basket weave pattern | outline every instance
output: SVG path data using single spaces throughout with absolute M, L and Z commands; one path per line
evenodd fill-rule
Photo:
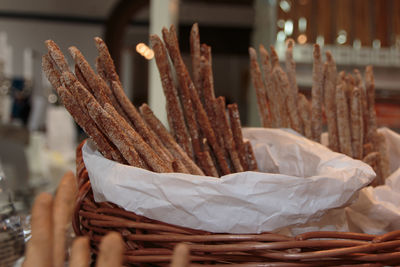
M 111 203 L 105 202 L 97 204 L 94 200 L 88 174 L 83 161 L 81 150 L 83 143 L 77 148 L 77 172 L 79 191 L 73 218 L 73 227 L 77 235 L 89 235 L 93 252 L 97 252 L 101 237 L 110 231 L 119 231 L 125 240 L 126 250 L 124 259 L 126 264 L 150 263 L 164 265 L 170 261 L 174 246 L 181 242 L 189 243 L 191 254 L 191 262 L 195 264 L 210 264 L 217 265 L 234 264 L 240 266 L 321 266 L 356 265 L 371 266 L 396 265 L 400 263 L 400 231 L 396 231 L 380 236 L 366 234 L 343 232 L 309 232 L 293 237 L 269 233 L 255 234 L 218 234 L 171 225 L 146 218 L 124 210 Z

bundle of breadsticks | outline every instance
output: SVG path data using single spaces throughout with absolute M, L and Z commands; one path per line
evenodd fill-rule
M 57 92 L 63 104 L 78 124 L 94 142 L 102 155 L 108 159 L 157 172 L 177 172 L 218 177 L 226 174 L 257 169 L 253 151 L 250 143 L 243 141 L 237 104 L 228 105 L 229 117 L 226 112 L 224 97 L 215 98 L 213 88 L 210 48 L 203 44 L 200 48 L 197 24 L 192 31 L 194 75 L 195 84 L 192 80 L 185 65 L 182 60 L 174 27 L 169 30 L 163 29 L 164 45 L 158 36 L 152 35 L 151 39 L 167 102 L 167 111 L 171 134 L 153 113 L 148 104 L 143 104 L 139 110 L 133 105 L 124 92 L 122 85 L 106 45 L 100 38 L 96 37 L 95 42 L 98 52 L 95 72 L 79 50 L 73 46 L 68 49 L 75 63 L 75 72 L 71 71 L 65 58 L 56 43 L 50 40 L 45 42 L 48 52 L 42 59 L 42 67 L 48 79 Z M 168 53 L 172 61 L 179 84 L 175 86 L 168 58 Z
M 359 70 L 355 69 L 353 74 L 342 72 L 338 73 L 335 62 L 330 52 L 326 50 L 326 61 L 323 62 L 319 45 L 314 44 L 311 97 L 311 101 L 308 101 L 305 95 L 299 92 L 296 80 L 296 65 L 293 59 L 294 40 L 288 39 L 285 57 L 285 72 L 280 65 L 279 59 L 275 49 L 272 45 L 269 53 L 261 44 L 259 48 L 260 65 L 257 60 L 257 51 L 253 48 L 249 47 L 251 76 L 258 100 L 258 109 L 263 127 L 291 128 L 308 138 L 321 143 L 321 135 L 324 127 L 323 122 L 324 112 L 326 119 L 326 127 L 328 132 L 329 146 L 333 151 L 340 152 L 356 159 L 360 159 L 372 166 L 378 176 L 372 184 L 377 185 L 384 184 L 384 179 L 389 176 L 389 163 L 386 144 L 383 135 L 377 131 L 375 107 L 375 89 L 373 71 L 371 66 L 366 66 L 364 82 Z

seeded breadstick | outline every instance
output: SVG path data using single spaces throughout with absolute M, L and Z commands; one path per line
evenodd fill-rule
M 154 150 L 163 160 L 167 162 L 172 160 L 172 156 L 166 148 L 161 144 L 161 147 L 157 140 L 157 139 L 153 132 L 147 126 L 140 114 L 136 108 L 128 98 L 124 92 L 124 91 L 118 82 L 112 81 L 111 87 L 115 96 L 130 120 L 133 124 L 134 128 L 142 137 Z
M 382 178 L 385 179 L 390 175 L 390 168 L 388 152 L 386 140 L 383 134 L 377 131 L 376 134 L 375 139 L 377 143 L 376 147 L 381 156 L 380 166 L 381 170 L 380 171 L 382 175 Z
M 288 128 L 292 127 L 291 126 L 290 118 L 288 112 L 286 101 L 287 101 L 287 96 L 286 88 L 283 88 L 279 87 L 278 83 L 279 77 L 277 77 L 278 73 L 276 71 L 277 69 L 281 69 L 279 62 L 278 54 L 273 46 L 270 46 L 271 54 L 272 76 L 272 80 L 277 97 L 277 104 L 279 108 L 280 115 L 282 123 L 279 127 Z M 284 89 L 286 90 L 281 90 Z
M 245 171 L 249 170 L 249 166 L 247 161 L 246 154 L 245 146 L 243 140 L 242 132 L 241 128 L 241 124 L 238 107 L 236 103 L 228 105 L 229 117 L 232 132 L 235 145 L 236 145 L 236 149 L 238 152 L 239 158 L 242 166 Z
M 180 243 L 174 248 L 174 251 L 171 262 L 171 267 L 189 267 L 190 265 L 190 252 L 188 244 Z
M 76 47 L 73 46 L 68 49 L 76 64 L 79 68 L 88 85 L 95 96 L 97 100 L 103 107 L 105 103 L 110 103 L 110 99 L 111 91 L 107 86 L 103 86 L 106 84 L 100 78 L 92 69 L 89 64 L 81 53 Z
M 353 153 L 353 157 L 357 159 L 363 159 L 363 125 L 361 96 L 359 88 L 355 87 L 352 91 L 351 99 L 350 114 L 351 136 L 351 141 Z
M 205 173 L 207 176 L 218 177 L 219 177 L 217 169 L 216 169 L 213 161 L 209 152 L 210 151 L 204 151 L 196 154 L 197 160 L 198 158 L 198 163 L 201 168 Z
M 268 102 L 270 108 L 271 124 L 272 127 L 281 127 L 282 123 L 282 120 L 280 112 L 280 108 L 278 102 L 279 98 L 276 86 L 274 86 L 273 82 L 272 73 L 272 69 L 267 50 L 265 49 L 263 45 L 259 45 L 259 50 L 261 62 L 261 66 L 263 71 L 264 76 L 264 80 Z
M 174 25 L 172 25 L 169 32 L 165 27 L 163 30 L 163 34 L 166 45 L 175 67 L 177 73 L 179 73 L 178 77 L 179 83 L 181 87 L 182 95 L 186 95 L 185 98 L 187 97 L 191 98 L 190 101 L 183 100 L 184 104 L 184 109 L 190 112 L 185 113 L 187 121 L 190 121 L 187 116 L 195 116 L 191 112 L 193 112 L 192 100 L 195 108 L 198 121 L 202 131 L 208 140 L 217 159 L 220 168 L 223 174 L 228 174 L 230 173 L 228 165 L 223 156 L 222 150 L 218 144 L 213 131 L 211 125 L 192 82 L 188 72 L 180 54 L 176 33 Z M 191 135 L 193 141 L 194 134 L 198 132 L 194 131 Z M 193 129 L 197 122 L 193 117 L 194 121 Z
M 90 242 L 89 236 L 78 236 L 74 241 L 72 245 L 71 251 L 71 255 L 69 259 L 69 267 L 88 267 L 90 263 L 90 246 L 89 242 Z
M 349 119 L 349 112 L 345 94 L 344 87 L 345 85 L 343 81 L 337 85 L 336 90 L 336 98 L 337 116 L 338 130 L 339 138 L 340 152 L 352 157 L 351 135 Z
M 116 82 L 122 87 L 119 77 L 116 71 L 115 66 L 112 59 L 108 49 L 106 45 L 102 39 L 98 37 L 95 37 L 94 39 L 96 47 L 99 53 L 99 57 L 98 57 L 101 68 L 102 66 L 102 71 L 109 82 L 111 81 L 115 81 Z
M 313 56 L 314 60 L 313 69 L 313 82 L 311 91 L 312 99 L 311 104 L 312 102 L 312 107 L 311 118 L 312 128 L 313 140 L 320 142 L 322 131 L 322 101 L 323 77 L 323 66 L 320 52 L 320 48 L 318 44 L 314 44 L 314 49 Z
M 22 267 L 34 267 L 38 266 L 43 267 L 52 267 L 53 245 L 53 226 L 52 215 L 53 198 L 51 194 L 45 193 L 41 193 L 35 200 L 32 211 L 31 222 L 31 232 L 32 236 L 29 242 L 25 254 L 25 258 Z
M 305 95 L 299 92 L 298 97 L 298 107 L 300 118 L 301 118 L 304 131 L 304 136 L 308 138 L 308 139 L 312 139 L 311 120 L 311 106 Z
M 93 99 L 88 99 L 87 107 L 90 116 L 103 131 L 119 150 L 127 162 L 132 166 L 147 169 L 145 164 L 135 149 L 131 140 L 126 134 L 120 126 L 114 119 L 111 115 L 110 115 Z
M 113 118 L 119 125 L 129 138 L 131 139 L 135 149 L 139 154 L 144 161 L 156 172 L 162 173 L 169 172 L 173 172 L 172 168 L 171 161 L 164 160 L 152 149 L 134 129 L 124 120 L 110 104 L 106 103 L 104 108 Z
M 257 61 L 257 56 L 256 52 L 254 48 L 250 47 L 249 49 L 250 59 L 250 70 L 253 86 L 255 90 L 257 98 L 258 110 L 261 119 L 261 123 L 263 127 L 270 127 L 271 125 L 269 112 L 267 103 L 266 90 L 262 78 L 261 71 L 259 65 Z
M 123 240 L 120 234 L 116 232 L 110 232 L 102 238 L 99 249 L 99 253 L 97 258 L 96 267 L 110 267 L 108 266 L 122 267 L 123 259 L 123 254 L 125 249 Z
M 245 141 L 244 144 L 246 152 L 247 161 L 249 166 L 249 171 L 258 171 L 258 168 L 256 160 L 253 149 L 252 148 L 251 144 L 249 141 Z
M 193 162 L 183 150 L 176 142 L 165 127 L 163 125 L 153 113 L 147 104 L 143 104 L 139 109 L 144 119 L 149 127 L 156 133 L 158 137 L 162 142 L 169 150 L 174 157 L 181 160 L 186 168 L 190 171 L 191 174 L 204 175 L 203 171 Z
M 201 70 L 203 90 L 202 94 L 204 99 L 204 108 L 206 112 L 212 127 L 215 131 L 216 138 L 220 147 L 224 147 L 224 138 L 218 131 L 217 114 L 216 116 L 217 111 L 215 109 L 215 97 L 213 77 L 212 70 L 211 47 L 205 44 L 201 44 Z
M 80 83 L 89 90 L 90 90 L 90 88 L 85 79 L 78 66 L 78 65 L 75 64 L 75 75 Z
M 171 71 L 168 60 L 167 55 L 166 48 L 157 35 L 150 35 L 150 42 L 155 53 L 155 57 L 157 66 L 158 67 L 162 84 L 167 103 L 167 110 L 168 120 L 170 124 L 170 128 L 173 129 L 175 136 L 177 142 L 188 155 L 191 155 L 190 142 L 190 138 L 186 128 L 183 112 L 179 99 L 177 91 L 173 82 Z
M 373 71 L 372 66 L 367 66 L 365 72 L 365 80 L 366 90 L 368 105 L 368 119 L 367 140 L 370 142 L 375 143 L 374 139 L 376 130 L 377 130 L 376 114 L 375 109 L 375 87 Z
M 176 71 L 179 84 L 180 94 L 181 99 L 185 117 L 191 139 L 192 146 L 192 150 L 190 156 L 194 158 L 194 153 L 195 154 L 201 150 L 198 127 L 194 110 L 192 101 L 189 86 L 194 86 L 191 80 L 188 72 L 181 57 L 179 49 L 179 45 L 174 27 L 172 25 L 169 32 L 165 27 L 162 31 L 164 41 L 169 54 L 171 58 Z M 194 88 L 197 96 L 198 96 L 196 89 Z
M 74 174 L 70 171 L 65 173 L 59 184 L 54 200 L 53 207 L 53 267 L 64 267 L 65 263 L 66 239 L 66 235 L 68 227 L 71 224 L 73 211 L 75 206 L 75 204 L 78 188 Z
M 63 54 L 58 46 L 55 42 L 51 40 L 44 41 L 51 57 L 54 61 L 58 68 L 59 68 L 60 72 L 69 71 L 70 71 L 69 67 L 67 63 Z
M 201 65 L 200 67 L 201 62 L 200 41 L 198 24 L 194 23 L 191 29 L 190 38 L 190 46 L 192 63 L 192 67 L 193 81 L 198 93 L 200 99 L 204 102 L 202 91 L 201 70 Z
M 286 101 L 283 103 L 285 104 L 289 115 L 291 127 L 296 131 L 300 133 L 302 132 L 301 127 L 300 120 L 297 108 L 297 93 L 295 99 L 295 95 L 292 94 L 286 73 L 282 70 L 283 69 L 279 67 L 274 69 L 273 73 L 277 79 L 277 84 L 279 89 L 280 88 L 286 95 Z
M 216 99 L 216 103 L 218 108 L 218 115 L 219 115 L 224 137 L 225 143 L 225 147 L 228 152 L 235 171 L 236 172 L 243 172 L 244 170 L 239 159 L 238 153 L 233 136 L 233 134 L 226 114 L 225 105 L 225 98 L 221 96 Z
M 336 110 L 336 99 L 335 95 L 336 87 L 336 81 L 337 75 L 336 64 L 330 52 L 327 50 L 326 55 L 327 60 L 324 65 L 324 98 L 325 110 L 327 122 L 328 133 L 329 143 L 329 148 L 337 153 L 339 150 L 339 141 L 337 125 Z
M 368 103 L 364 85 L 362 81 L 362 77 L 360 72 L 358 69 L 354 69 L 354 74 L 356 82 L 357 87 L 360 89 L 362 104 L 363 127 L 363 142 L 366 143 L 368 142 L 367 138 L 367 134 L 366 130 L 368 129 L 368 117 L 369 119 L 368 112 Z

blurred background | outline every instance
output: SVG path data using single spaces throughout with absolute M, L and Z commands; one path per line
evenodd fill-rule
M 374 65 L 376 88 L 378 124 L 400 131 L 400 0 L 95 0 L 84 1 L 38 0 L 1 0 L 0 8 L 0 166 L 18 208 L 23 209 L 29 207 L 31 198 L 39 189 L 53 191 L 64 171 L 74 169 L 75 147 L 84 137 L 69 115 L 59 103 L 56 95 L 41 71 L 41 56 L 46 53 L 44 40 L 53 39 L 72 63 L 66 49 L 73 45 L 79 48 L 90 63 L 94 64 L 97 52 L 92 37 L 99 36 L 105 40 L 114 59 L 126 92 L 136 106 L 147 101 L 160 119 L 165 120 L 165 101 L 151 49 L 147 47 L 150 33 L 160 34 L 163 26 L 176 25 L 183 57 L 190 69 L 189 31 L 194 21 L 199 23 L 201 42 L 212 46 L 214 79 L 216 95 L 225 95 L 228 102 L 237 102 L 240 108 L 242 123 L 246 126 L 260 126 L 255 95 L 249 81 L 249 66 L 248 47 L 262 44 L 267 47 L 274 44 L 282 61 L 284 60 L 285 40 L 292 37 L 296 42 L 294 57 L 297 63 L 297 79 L 300 90 L 309 96 L 312 80 L 312 44 L 317 43 L 333 53 L 339 70 L 351 71 L 358 67 L 363 74 L 366 64 Z

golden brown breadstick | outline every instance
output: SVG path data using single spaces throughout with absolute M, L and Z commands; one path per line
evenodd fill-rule
M 390 169 L 389 158 L 386 140 L 384 135 L 381 133 L 377 131 L 376 134 L 375 139 L 377 143 L 376 146 L 378 152 L 379 152 L 381 156 L 380 158 L 381 160 L 379 165 L 383 180 L 387 178 L 390 174 Z
M 299 92 L 298 97 L 298 106 L 300 118 L 301 118 L 304 131 L 304 136 L 308 138 L 308 139 L 312 139 L 311 120 L 311 106 L 305 95 Z
M 74 241 L 72 245 L 70 258 L 69 259 L 69 267 L 88 267 L 90 263 L 90 253 L 89 236 L 78 236 Z
M 65 173 L 59 184 L 53 203 L 53 267 L 64 267 L 65 263 L 66 240 L 66 235 L 68 227 L 71 225 L 73 211 L 75 206 L 75 202 L 77 194 L 78 188 L 74 174 L 70 171 Z
M 112 118 L 116 121 L 120 128 L 126 135 L 130 139 L 133 146 L 140 156 L 147 164 L 150 168 L 156 172 L 163 173 L 169 172 L 173 172 L 172 166 L 172 162 L 168 160 L 163 160 L 143 139 L 125 120 L 121 117 L 111 104 L 105 103 L 104 110 L 110 114 Z
M 32 236 L 27 246 L 27 249 L 25 253 L 25 257 L 22 267 L 51 267 L 53 262 L 52 258 L 53 254 L 53 198 L 49 193 L 41 193 L 35 200 L 32 211 L 31 220 L 31 232 Z
M 278 102 L 279 97 L 276 86 L 273 83 L 272 73 L 272 69 L 267 50 L 265 49 L 263 45 L 259 45 L 259 50 L 261 62 L 261 66 L 263 71 L 264 76 L 264 80 L 268 102 L 270 108 L 271 124 L 272 127 L 281 127 L 282 123 L 282 120 L 280 112 L 280 108 Z
M 258 168 L 257 163 L 253 149 L 251 144 L 249 141 L 245 141 L 244 144 L 246 152 L 247 160 L 249 167 L 249 171 L 258 171 Z
M 327 123 L 329 144 L 329 148 L 335 152 L 339 152 L 340 148 L 339 147 L 339 141 L 337 125 L 336 102 L 335 91 L 336 93 L 336 84 L 337 72 L 336 65 L 330 51 L 326 51 L 326 57 L 327 59 L 324 65 L 324 89 L 323 87 L 324 93 L 324 97 L 325 111 Z
M 175 138 L 178 143 L 186 153 L 190 156 L 191 154 L 190 138 L 186 127 L 182 108 L 179 99 L 178 95 L 177 90 L 173 82 L 171 71 L 168 60 L 165 46 L 157 35 L 150 35 L 150 42 L 155 53 L 155 57 L 157 66 L 159 70 L 161 80 L 167 104 L 167 110 L 168 120 L 170 124 L 170 127 L 173 131 Z
M 259 65 L 257 61 L 257 56 L 256 52 L 254 48 L 250 47 L 249 49 L 250 59 L 250 72 L 253 86 L 255 90 L 257 98 L 258 110 L 261 121 L 262 127 L 271 127 L 270 117 L 267 103 L 266 90 L 262 78 L 261 71 Z
M 45 44 L 49 52 L 50 57 L 52 58 L 59 69 L 61 73 L 62 72 L 67 71 L 67 72 L 70 71 L 68 64 L 66 61 L 64 56 L 57 44 L 53 41 L 51 40 L 47 40 L 46 39 Z
M 171 266 L 172 267 L 188 267 L 190 264 L 190 252 L 188 244 L 180 243 L 174 248 L 174 252 L 172 257 Z
M 218 144 L 214 133 L 211 127 L 211 125 L 192 82 L 186 67 L 182 59 L 180 52 L 174 25 L 170 26 L 170 33 L 165 27 L 163 30 L 163 36 L 168 50 L 171 57 L 177 73 L 179 73 L 178 80 L 181 87 L 181 95 L 184 99 L 188 97 L 192 99 L 183 100 L 184 111 L 185 110 L 189 111 L 184 113 L 187 119 L 193 116 L 189 121 L 195 120 L 189 125 L 189 131 L 192 124 L 193 128 L 197 123 L 194 117 L 192 102 L 195 108 L 198 121 L 203 133 L 206 137 L 210 144 L 217 159 L 220 168 L 223 174 L 228 174 L 230 173 L 228 165 L 223 155 L 223 151 Z M 192 141 L 196 133 L 195 129 L 192 129 L 194 133 L 191 133 Z
M 224 138 L 225 149 L 228 151 L 232 165 L 233 163 L 234 172 L 242 172 L 244 171 L 240 161 L 234 140 L 233 135 L 228 119 L 226 115 L 225 104 L 225 98 L 221 96 L 216 99 L 217 115 L 218 113 L 220 127 L 223 134 Z
M 365 72 L 365 81 L 367 97 L 368 105 L 368 119 L 367 140 L 370 142 L 375 143 L 374 139 L 376 130 L 377 130 L 376 116 L 375 107 L 375 86 L 374 79 L 373 70 L 372 66 L 367 66 Z
M 109 266 L 117 267 L 122 266 L 123 260 L 123 254 L 125 250 L 124 243 L 122 238 L 120 234 L 116 232 L 110 232 L 103 237 L 100 244 L 98 258 L 97 257 L 96 267 L 111 267 Z
M 363 124 L 361 96 L 360 89 L 356 87 L 352 91 L 351 97 L 350 114 L 351 136 L 351 141 L 353 154 L 352 154 L 354 158 L 359 159 L 363 159 Z
M 323 66 L 320 52 L 320 48 L 318 44 L 314 44 L 313 59 L 314 57 L 313 72 L 312 76 L 313 80 L 312 86 L 311 93 L 312 102 L 311 100 L 312 107 L 311 118 L 312 128 L 313 140 L 320 142 L 322 131 L 322 104 L 323 74 Z
M 203 103 L 202 85 L 201 72 L 201 60 L 200 41 L 198 24 L 194 23 L 191 29 L 190 38 L 190 45 L 192 64 L 192 69 L 193 81 L 198 93 L 199 97 Z
M 345 85 L 343 81 L 337 85 L 336 90 L 336 98 L 337 114 L 337 118 L 339 138 L 340 152 L 352 157 L 351 136 L 350 126 L 349 119 L 349 112 L 345 94 L 344 87 Z
M 116 97 L 118 101 L 121 105 L 126 114 L 129 119 L 133 124 L 134 128 L 142 137 L 154 150 L 165 162 L 172 161 L 172 156 L 166 148 L 161 143 L 157 142 L 157 139 L 153 132 L 147 126 L 140 114 L 136 108 L 128 98 L 119 83 L 115 81 L 111 81 L 111 86 L 113 93 Z
M 247 162 L 245 145 L 244 145 L 241 127 L 241 123 L 240 118 L 238 107 L 236 103 L 232 104 L 227 105 L 228 108 L 230 123 L 232 131 L 234 142 L 236 146 L 236 150 L 238 151 L 240 161 L 242 166 L 245 171 L 249 170 L 249 166 Z
M 198 164 L 199 164 L 201 168 L 207 176 L 218 177 L 219 177 L 217 169 L 216 169 L 213 161 L 209 152 L 210 151 L 204 151 L 196 154 L 196 156 L 198 160 Z
M 176 142 L 165 127 L 163 125 L 153 113 L 147 104 L 143 104 L 139 109 L 144 119 L 150 128 L 155 132 L 162 142 L 169 150 L 174 157 L 181 160 L 185 166 L 190 172 L 192 174 L 200 175 L 204 175 L 203 171 L 196 165 Z
M 283 102 L 284 107 L 285 105 L 289 116 L 291 128 L 300 133 L 302 133 L 301 125 L 297 107 L 297 98 L 292 94 L 286 73 L 283 71 L 281 67 L 278 67 L 274 69 L 273 74 L 277 83 L 278 86 L 284 95 L 286 95 L 286 101 Z

